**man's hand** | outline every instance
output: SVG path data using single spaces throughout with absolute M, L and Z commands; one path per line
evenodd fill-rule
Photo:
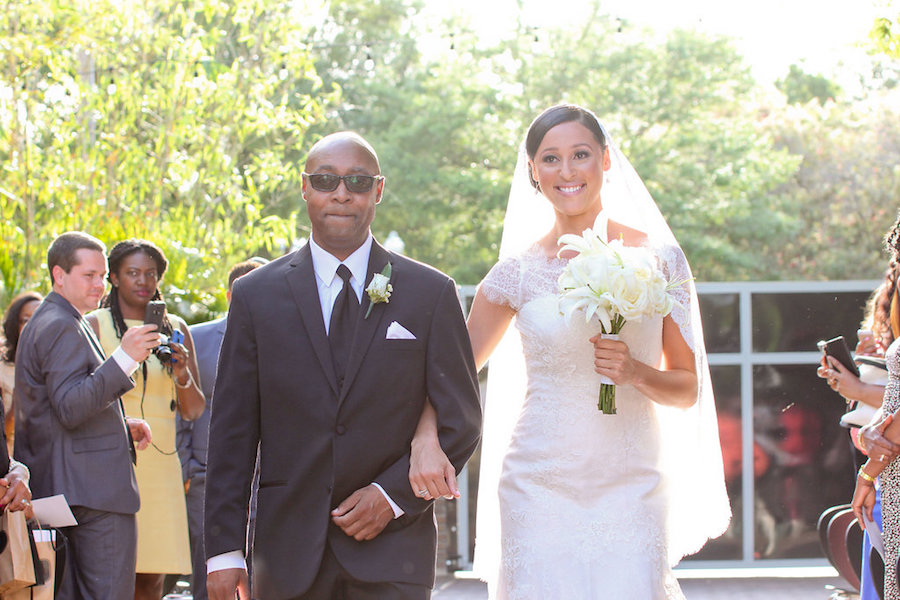
M 344 533 L 358 541 L 375 539 L 394 517 L 394 513 L 386 499 L 376 486 L 371 484 L 363 488 L 355 491 L 336 508 L 331 513 L 333 522 L 342 529 Z
M 120 344 L 121 348 L 136 362 L 141 362 L 147 358 L 153 349 L 159 346 L 160 340 L 156 324 L 146 324 L 140 326 L 128 328 L 122 337 Z
M 241 600 L 250 600 L 249 582 L 247 573 L 245 569 L 233 568 L 210 572 L 207 576 L 207 589 L 209 600 L 235 600 L 235 593 L 237 590 L 237 597 Z
M 136 445 L 136 450 L 144 450 L 149 446 L 152 440 L 152 435 L 150 427 L 148 423 L 142 419 L 126 417 L 126 422 L 129 428 L 132 437 Z
M 860 432 L 859 438 L 867 455 L 871 458 L 882 463 L 889 463 L 893 461 L 900 452 L 900 446 L 891 442 L 884 436 L 884 432 L 893 420 L 893 415 L 887 415 L 881 422 L 864 426 Z

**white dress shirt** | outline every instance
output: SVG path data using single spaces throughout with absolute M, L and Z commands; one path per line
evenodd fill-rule
M 361 306 L 361 301 L 366 278 L 373 238 L 371 232 L 361 246 L 342 262 L 322 248 L 310 237 L 308 243 L 310 249 L 326 334 L 329 330 L 333 304 L 343 287 L 343 281 L 337 274 L 338 267 L 343 263 L 351 272 L 350 284 Z M 236 550 L 209 558 L 207 562 L 208 573 L 229 568 L 247 568 L 243 551 Z M 380 491 L 391 507 L 395 520 L 405 513 L 378 483 L 371 483 Z
M 342 262 L 316 244 L 310 236 L 309 244 L 326 333 L 329 332 L 331 317 L 334 303 L 343 288 L 343 281 L 337 274 L 338 267 L 343 264 L 351 271 L 350 283 L 360 305 L 373 240 L 371 233 L 362 245 Z

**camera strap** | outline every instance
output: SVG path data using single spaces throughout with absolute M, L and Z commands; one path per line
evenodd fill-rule
M 141 413 L 141 418 L 146 421 L 144 410 L 144 401 L 146 396 L 146 392 L 148 373 L 147 361 L 145 360 L 141 362 L 142 380 L 142 389 L 140 405 Z M 171 451 L 165 451 L 158 447 L 155 442 L 151 441 L 150 444 L 155 450 L 164 455 L 169 456 L 177 453 L 177 447 Z M 177 391 L 175 391 L 173 386 L 173 394 L 177 394 Z

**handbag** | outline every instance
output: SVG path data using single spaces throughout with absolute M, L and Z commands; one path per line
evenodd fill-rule
M 2 596 L 2 600 L 53 600 L 62 583 L 66 564 L 67 538 L 58 528 L 43 528 L 39 525 L 30 529 L 31 535 L 39 565 L 36 584 Z
M 0 553 L 0 593 L 4 594 L 25 588 L 33 585 L 37 582 L 35 566 L 35 556 L 33 542 L 23 511 L 12 512 L 5 509 L 0 516 L 0 542 L 5 545 Z

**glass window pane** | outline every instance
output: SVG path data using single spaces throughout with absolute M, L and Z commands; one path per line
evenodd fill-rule
M 816 528 L 818 517 L 828 507 L 849 502 L 853 493 L 854 473 L 848 430 L 839 425 L 839 420 L 845 409 L 845 403 L 815 375 L 816 365 L 759 365 L 754 367 L 753 382 L 754 395 L 755 559 L 819 558 L 823 556 Z
M 740 351 L 740 328 L 739 295 L 735 293 L 728 294 L 704 294 L 698 295 L 707 353 L 735 353 Z
M 865 305 L 870 292 L 850 292 L 828 293 L 757 293 L 752 295 L 753 340 L 752 344 L 754 352 L 777 352 L 816 351 L 816 341 L 843 335 L 852 349 L 856 343 L 856 332 L 862 319 Z
M 711 371 L 711 378 L 715 395 L 726 482 L 726 488 L 731 503 L 733 516 L 728 530 L 720 537 L 707 543 L 705 547 L 698 553 L 684 560 L 742 560 L 743 529 L 741 521 L 742 474 L 741 400 L 740 396 L 741 378 L 739 366 L 712 366 Z

